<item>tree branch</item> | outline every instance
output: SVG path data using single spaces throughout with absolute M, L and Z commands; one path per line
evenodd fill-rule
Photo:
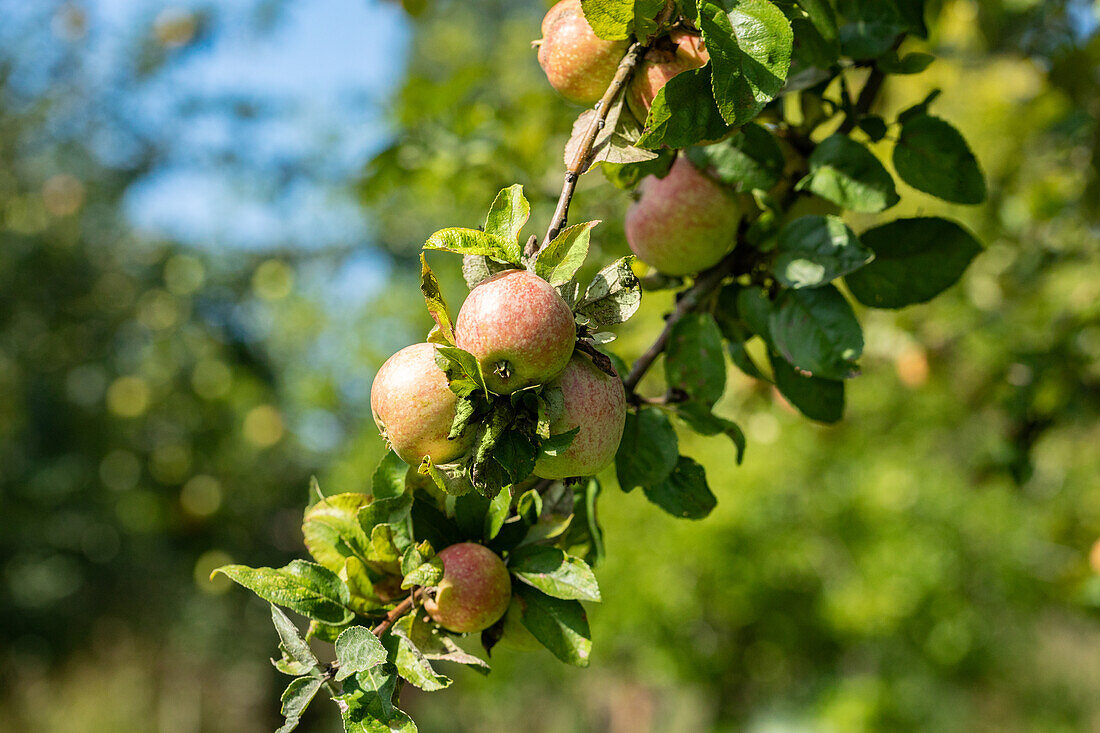
M 381 638 L 392 625 L 402 616 L 409 611 L 418 603 L 422 600 L 427 591 L 425 587 L 416 587 L 409 596 L 387 613 L 385 617 L 372 631 L 375 636 Z
M 530 257 L 536 255 L 540 249 L 553 240 L 565 225 L 568 217 L 568 210 L 579 178 L 586 168 L 596 139 L 605 126 L 607 117 L 616 98 L 626 86 L 638 63 L 648 48 L 643 43 L 635 42 L 626 53 L 619 65 L 615 75 L 600 101 L 595 106 L 596 114 L 585 133 L 582 143 L 566 170 L 563 187 L 556 209 L 541 245 L 532 247 L 529 242 L 526 254 Z

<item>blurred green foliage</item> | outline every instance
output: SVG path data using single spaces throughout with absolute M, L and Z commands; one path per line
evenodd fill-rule
M 865 376 L 851 385 L 847 418 L 837 427 L 814 426 L 733 369 L 719 411 L 744 425 L 750 445 L 744 466 L 735 467 L 728 439 L 690 437 L 686 449 L 705 463 L 720 504 L 704 523 L 678 522 L 610 486 L 601 503 L 608 558 L 597 570 L 605 601 L 591 613 L 595 645 L 591 669 L 574 671 L 543 653 L 494 652 L 490 677 L 460 673 L 455 687 L 422 700 L 410 691 L 403 702 L 424 731 L 898 731 L 1079 731 L 1100 728 L 1100 568 L 1089 569 L 1088 553 L 1100 534 L 1100 302 L 1097 172 L 1100 46 L 1092 3 L 952 0 L 935 5 L 931 41 L 939 59 L 923 76 L 891 81 L 882 103 L 884 118 L 939 87 L 936 112 L 964 132 L 987 172 L 991 200 L 977 209 L 950 206 L 907 189 L 897 215 L 944 214 L 967 223 L 988 246 L 959 285 L 930 305 L 866 314 Z M 389 354 L 427 331 L 412 258 L 428 234 L 443 226 L 477 226 L 485 203 L 505 184 L 524 183 L 536 223 L 547 221 L 560 185 L 561 151 L 575 113 L 549 91 L 529 49 L 545 6 L 504 0 L 437 1 L 416 18 L 407 79 L 393 100 L 394 140 L 357 182 L 379 246 L 396 260 L 384 292 L 351 311 L 330 307 L 325 285 L 347 253 L 291 251 L 252 255 L 190 251 L 128 231 L 120 201 L 156 149 L 126 167 L 109 167 L 89 152 L 85 135 L 52 132 L 69 90 L 61 75 L 46 93 L 29 100 L 0 73 L 0 587 L 0 731 L 261 731 L 275 728 L 276 673 L 264 661 L 275 649 L 265 605 L 206 580 L 209 569 L 228 560 L 276 565 L 301 552 L 297 527 L 310 472 L 330 491 L 360 491 L 383 450 L 365 405 L 369 375 Z M 595 175 L 582 182 L 571 219 L 598 219 L 590 268 L 626 252 L 620 218 L 630 198 Z M 668 297 L 651 295 L 615 345 L 624 358 L 638 356 L 657 331 Z M 463 291 L 453 257 L 432 259 L 452 305 Z M 336 722 L 306 717 L 305 730 L 332 730 Z M 857 232 L 876 220 L 851 217 Z

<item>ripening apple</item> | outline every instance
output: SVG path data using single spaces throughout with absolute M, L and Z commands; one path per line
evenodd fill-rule
M 542 39 L 534 43 L 538 48 L 538 60 L 553 88 L 569 101 L 582 105 L 591 105 L 600 99 L 611 82 L 618 66 L 629 45 L 627 41 L 610 41 L 598 38 L 584 16 L 580 0 L 561 0 L 550 9 L 542 23 Z
M 698 272 L 717 264 L 734 246 L 743 208 L 734 193 L 706 176 L 682 155 L 676 159 L 665 178 L 649 176 L 639 184 L 640 198 L 629 208 L 625 222 L 625 234 L 631 249 L 640 260 L 669 275 L 685 275 Z
M 573 357 L 559 378 L 548 385 L 547 389 L 560 388 L 564 404 L 561 412 L 551 424 L 551 434 L 558 434 L 579 428 L 571 444 L 557 456 L 541 456 L 536 463 L 534 474 L 540 478 L 555 479 L 592 475 L 606 467 L 614 458 L 623 434 L 626 411 L 625 391 L 621 380 L 605 373 L 595 366 L 589 357 L 578 352 Z
M 426 456 L 430 456 L 434 464 L 444 464 L 454 461 L 468 451 L 474 438 L 473 430 L 468 429 L 456 439 L 447 438 L 455 416 L 456 395 L 451 391 L 445 372 L 436 364 L 436 348 L 433 344 L 423 343 L 405 347 L 390 357 L 378 371 L 371 388 L 371 407 L 375 422 L 387 443 L 402 460 L 415 467 Z
M 425 600 L 424 607 L 431 618 L 445 629 L 458 633 L 479 632 L 496 623 L 507 611 L 511 597 L 511 583 L 508 571 L 501 558 L 491 550 L 479 544 L 467 542 L 445 547 L 438 555 L 444 564 L 444 573 L 434 597 Z
M 499 273 L 477 285 L 466 298 L 455 323 L 455 345 L 474 355 L 481 365 L 489 389 L 499 394 L 509 394 L 521 388 L 550 381 L 564 369 L 573 351 L 576 338 L 576 328 L 571 308 L 547 281 L 526 270 L 510 270 Z
M 709 59 L 709 54 L 702 39 L 699 35 L 677 28 L 670 33 L 666 42 L 656 44 L 647 53 L 631 80 L 627 96 L 627 104 L 638 120 L 644 123 L 659 90 L 673 77 L 685 71 L 705 66 Z

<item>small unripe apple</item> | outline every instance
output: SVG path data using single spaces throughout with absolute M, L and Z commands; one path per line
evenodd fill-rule
M 371 408 L 376 424 L 388 444 L 403 461 L 415 467 L 427 454 L 435 464 L 449 463 L 465 454 L 472 444 L 475 431 L 468 429 L 456 439 L 447 438 L 455 417 L 456 396 L 450 389 L 446 375 L 436 362 L 436 347 L 426 342 L 405 347 L 390 357 L 378 371 L 371 388 Z
M 718 263 L 733 247 L 742 215 L 742 208 L 734 193 L 704 175 L 685 156 L 677 157 L 665 178 L 646 177 L 639 186 L 641 197 L 629 208 L 625 222 L 626 237 L 632 251 L 644 262 L 668 275 L 685 275 L 698 272 Z
M 631 80 L 627 96 L 627 104 L 638 120 L 644 123 L 659 90 L 676 75 L 685 71 L 705 66 L 709 59 L 709 54 L 701 37 L 677 28 L 670 33 L 667 42 L 656 45 L 648 51 Z
M 569 361 L 576 339 L 576 328 L 571 308 L 547 281 L 526 270 L 510 270 L 499 273 L 476 286 L 466 298 L 455 324 L 456 345 L 474 355 L 481 365 L 489 389 L 499 394 L 509 394 L 523 387 L 545 383 L 558 375 Z
M 543 38 L 535 42 L 538 47 L 538 60 L 553 88 L 566 99 L 579 105 L 591 105 L 600 99 L 612 80 L 619 64 L 629 45 L 627 41 L 612 41 L 601 39 L 595 34 L 584 16 L 580 0 L 561 0 L 550 9 L 542 23 Z
M 595 366 L 589 357 L 577 352 L 558 379 L 548 385 L 548 389 L 560 388 L 564 401 L 563 409 L 551 424 L 551 434 L 558 434 L 579 428 L 571 444 L 556 456 L 541 456 L 536 463 L 534 474 L 540 478 L 555 479 L 592 475 L 606 467 L 614 458 L 623 434 L 626 412 L 625 391 L 621 380 L 605 373 Z
M 431 618 L 445 629 L 458 633 L 479 632 L 496 623 L 507 611 L 511 597 L 511 583 L 508 571 L 500 557 L 489 549 L 479 544 L 468 542 L 445 547 L 438 555 L 444 566 L 444 573 L 434 597 L 425 600 L 424 607 Z

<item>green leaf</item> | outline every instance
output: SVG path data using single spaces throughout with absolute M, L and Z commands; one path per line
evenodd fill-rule
M 344 694 L 335 699 L 341 707 L 343 724 L 345 733 L 416 733 L 416 726 L 404 712 L 393 707 L 392 701 L 398 681 L 395 667 L 391 664 L 387 664 L 353 675 L 344 682 Z
M 630 36 L 634 21 L 634 0 L 581 0 L 582 9 L 585 17 L 594 32 L 599 38 L 607 40 L 624 40 Z
M 511 573 L 525 583 L 555 598 L 580 600 L 597 602 L 601 601 L 600 591 L 594 574 L 589 566 L 579 558 L 568 555 L 558 548 L 535 545 L 527 545 L 516 550 L 511 554 L 508 567 Z
M 835 14 L 828 0 L 796 0 L 798 4 L 806 14 L 809 25 L 814 33 L 808 34 L 796 24 L 792 23 L 795 34 L 803 46 L 807 45 L 806 40 L 808 36 L 812 36 L 810 58 L 813 64 L 822 68 L 827 68 L 835 62 L 840 52 L 839 35 Z
M 657 484 L 666 479 L 675 467 L 679 453 L 678 440 L 675 430 L 662 410 L 650 407 L 640 407 L 636 413 L 627 413 L 623 435 L 615 457 L 616 474 L 621 490 L 628 492 L 637 487 Z
M 572 443 L 579 431 L 579 426 L 564 432 L 552 435 L 548 438 L 540 441 L 539 452 L 539 457 L 545 456 L 552 457 L 556 457 L 566 450 Z
M 635 36 L 641 41 L 646 41 L 658 31 L 657 19 L 661 17 L 666 8 L 666 0 L 634 0 L 634 19 L 633 26 Z
M 722 434 L 730 438 L 734 445 L 736 452 L 736 463 L 741 465 L 746 447 L 746 439 L 740 427 L 734 422 L 713 414 L 707 406 L 693 402 L 688 402 L 675 405 L 675 414 L 695 431 L 703 435 L 710 436 Z
M 475 229 L 457 228 L 448 228 L 435 232 L 424 245 L 424 249 L 446 251 L 463 255 L 483 255 L 520 266 L 522 252 L 519 243 Z
M 928 29 L 925 20 L 925 0 L 895 0 L 900 14 L 908 26 L 910 32 L 922 38 L 928 38 Z
M 790 65 L 793 46 L 793 35 L 790 24 L 783 12 L 768 0 L 734 0 L 728 15 L 720 5 L 713 2 L 703 2 L 700 7 L 699 25 L 710 56 L 713 98 L 723 119 L 731 125 L 741 125 L 753 119 L 783 88 Z
M 977 160 L 961 134 L 949 123 L 939 118 L 927 115 L 918 115 L 909 118 L 903 123 L 900 136 L 893 153 L 893 163 L 898 173 L 905 182 L 917 189 L 954 203 L 965 204 L 978 204 L 984 201 L 987 193 L 985 180 Z
M 851 307 L 841 293 L 832 284 L 820 288 L 785 291 L 776 304 L 769 320 L 769 330 L 776 350 L 802 373 L 829 379 L 846 379 L 858 373 L 857 361 L 863 350 L 862 332 Z
M 372 476 L 371 492 L 375 499 L 393 498 L 399 496 L 405 492 L 405 479 L 409 467 L 394 453 L 390 451 L 383 457 Z
M 807 190 L 844 208 L 863 213 L 875 213 L 891 207 L 899 201 L 894 182 L 891 176 L 879 160 L 863 145 L 841 134 L 836 134 L 819 143 L 809 157 L 810 173 L 797 184 L 796 190 Z
M 447 375 L 452 391 L 460 397 L 467 397 L 477 390 L 488 393 L 480 365 L 473 355 L 457 347 L 436 346 L 437 355 L 436 362 Z
M 430 315 L 439 328 L 442 335 L 448 343 L 453 344 L 454 340 L 453 328 L 446 303 L 441 292 L 439 283 L 427 262 L 425 256 L 422 251 L 420 258 L 422 267 L 421 271 L 420 288 Z
M 405 640 L 412 646 L 428 661 L 443 661 L 461 664 L 483 674 L 489 672 L 489 665 L 482 659 L 465 651 L 450 637 L 433 624 L 427 622 L 423 614 L 414 614 L 401 619 L 396 626 L 395 635 Z
M 465 282 L 471 290 L 483 281 L 496 274 L 510 269 L 514 269 L 514 265 L 500 262 L 487 256 L 479 255 L 464 255 L 463 260 L 462 271 Z
M 490 501 L 484 524 L 484 539 L 488 541 L 494 539 L 498 534 L 509 514 L 511 506 L 511 491 L 502 491 Z
M 427 501 L 417 497 L 411 510 L 411 515 L 417 538 L 428 541 L 435 547 L 443 548 L 462 541 L 463 537 L 457 526 L 444 513 Z
M 442 579 L 444 570 L 442 560 L 438 557 L 434 557 L 423 563 L 405 575 L 401 585 L 401 589 L 409 589 L 415 586 L 425 586 L 425 587 L 437 585 Z
M 957 223 L 939 218 L 913 218 L 894 221 L 864 232 L 862 240 L 875 254 L 875 261 L 861 270 L 848 276 L 846 282 L 854 297 L 863 304 L 878 308 L 897 308 L 928 301 L 958 281 L 971 261 L 982 251 L 981 245 L 973 235 Z
M 643 491 L 648 499 L 665 511 L 678 518 L 701 519 L 707 516 L 716 505 L 717 501 L 707 485 L 704 468 L 691 459 L 681 455 L 675 469 L 666 480 L 652 487 L 644 487 Z
M 666 175 L 675 157 L 675 150 L 665 150 L 654 151 L 657 157 L 641 162 L 620 164 L 606 163 L 602 164 L 602 170 L 608 181 L 618 188 L 626 190 L 632 189 L 644 178 L 649 175 L 660 177 Z
M 771 188 L 780 180 L 785 164 L 784 155 L 774 137 L 764 128 L 754 123 L 748 123 L 728 139 L 712 145 L 692 147 L 687 150 L 688 157 L 700 170 L 705 171 L 721 182 L 740 192 L 746 193 L 756 189 L 766 190 Z
M 591 650 L 591 635 L 585 611 L 578 601 L 553 598 L 539 590 L 523 584 L 513 586 L 514 594 L 518 599 L 522 609 L 522 623 L 534 637 L 562 661 L 580 667 L 588 667 Z
M 843 381 L 804 376 L 796 371 L 786 360 L 769 352 L 776 387 L 786 400 L 807 417 L 825 423 L 833 423 L 839 421 L 843 416 L 845 401 L 845 385 Z
M 901 16 L 893 0 L 838 0 L 837 9 L 847 22 L 840 29 L 840 39 L 842 48 L 845 55 L 855 59 L 865 59 L 877 57 L 889 50 L 898 35 L 907 30 L 907 23 Z
M 568 227 L 560 232 L 547 246 L 540 251 L 532 264 L 531 268 L 535 274 L 556 286 L 569 282 L 583 264 L 588 254 L 591 230 L 600 221 L 591 221 Z
M 882 71 L 893 74 L 900 74 L 904 75 L 922 73 L 936 58 L 928 53 L 914 52 L 908 53 L 903 57 L 899 57 L 896 51 L 891 50 L 877 60 L 877 65 Z
M 398 497 L 383 499 L 376 499 L 358 511 L 357 518 L 364 532 L 373 534 L 373 529 L 379 525 L 391 525 L 396 529 L 406 526 L 413 500 L 411 494 L 404 494 Z
M 671 78 L 657 93 L 646 121 L 642 135 L 637 143 L 639 147 L 654 149 L 663 147 L 684 148 L 701 142 L 716 141 L 725 135 L 729 127 L 715 103 L 711 86 L 711 65 L 702 68 L 684 71 Z
M 592 566 L 604 558 L 603 533 L 598 521 L 597 501 L 602 488 L 598 480 L 591 477 L 582 485 L 573 488 L 573 518 L 558 542 L 558 546 L 571 555 L 579 556 Z
M 335 643 L 335 654 L 340 666 L 336 676 L 336 681 L 341 681 L 353 674 L 370 670 L 384 663 L 387 658 L 387 653 L 380 640 L 373 634 L 371 630 L 361 626 L 354 626 L 347 629 L 340 634 Z
M 765 343 L 771 345 L 772 341 L 769 324 L 774 305 L 764 290 L 758 287 L 742 288 L 737 294 L 737 301 L 738 313 L 741 319 L 753 333 L 761 337 Z
M 620 96 L 613 103 L 592 145 L 581 174 L 598 165 L 621 165 L 641 163 L 659 159 L 659 153 L 635 146 L 642 133 L 642 127 L 634 115 L 627 110 L 625 96 Z M 574 122 L 570 137 L 563 150 L 563 162 L 566 167 L 570 166 L 584 145 L 592 125 L 597 124 L 598 112 L 592 108 L 581 113 Z
M 500 191 L 494 200 L 487 215 L 484 226 L 484 230 L 486 234 L 514 243 L 518 247 L 518 235 L 528 220 L 530 213 L 530 206 L 523 194 L 523 187 L 517 183 Z
M 372 501 L 370 496 L 356 493 L 345 493 L 327 497 L 309 507 L 304 514 L 302 529 L 306 548 L 316 561 L 336 574 L 343 568 L 347 557 L 366 559 L 366 549 L 369 541 L 358 523 L 357 512 Z
M 879 115 L 866 115 L 859 119 L 858 127 L 865 132 L 872 142 L 877 142 L 883 139 L 887 133 L 888 129 L 884 120 Z
M 708 313 L 692 312 L 680 319 L 672 328 L 665 351 L 665 371 L 669 388 L 681 389 L 693 399 L 709 406 L 714 404 L 724 393 L 726 381 L 726 370 L 723 352 L 721 333 L 712 315 Z
M 299 677 L 291 682 L 282 694 L 281 699 L 282 706 L 281 711 L 286 721 L 284 725 L 277 729 L 276 733 L 289 733 L 298 727 L 301 717 L 324 682 L 320 679 L 311 677 Z
M 783 284 L 794 289 L 818 287 L 862 267 L 873 259 L 873 253 L 862 245 L 854 233 L 838 216 L 803 216 L 787 224 L 779 234 L 776 259 L 774 269 L 777 279 Z
M 641 300 L 641 286 L 631 266 L 634 258 L 631 254 L 600 270 L 589 285 L 575 309 L 576 313 L 589 328 L 593 330 L 626 321 L 637 311 Z
M 440 690 L 449 686 L 453 682 L 449 677 L 437 673 L 421 650 L 416 646 L 410 634 L 419 614 L 410 613 L 397 620 L 391 627 L 391 633 L 399 639 L 395 662 L 398 674 L 404 679 L 415 686 L 428 692 Z
M 288 657 L 296 663 L 315 672 L 321 665 L 295 625 L 276 605 L 272 604 L 271 609 L 272 621 L 280 640 L 280 647 L 284 653 L 284 658 Z
M 290 609 L 302 615 L 325 623 L 338 624 L 345 623 L 351 619 L 353 614 L 348 608 L 350 597 L 347 587 L 333 571 L 321 565 L 301 560 L 293 560 L 289 565 L 279 569 L 264 567 L 254 569 L 241 565 L 229 565 L 218 568 L 212 574 L 221 573 L 235 582 L 251 590 L 264 600 Z

